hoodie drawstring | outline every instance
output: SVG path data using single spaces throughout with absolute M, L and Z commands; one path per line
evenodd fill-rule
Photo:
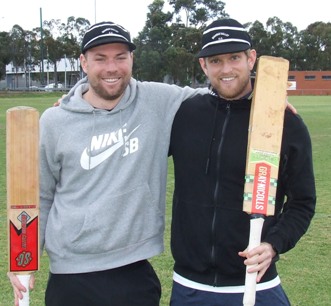
M 88 169 L 91 169 L 91 157 L 92 153 L 91 155 L 92 149 L 92 142 L 93 136 L 95 132 L 95 127 L 96 117 L 96 113 L 94 109 L 93 110 L 93 123 L 90 139 L 91 139 L 90 142 L 90 149 L 89 147 L 90 153 L 88 154 L 89 158 L 89 165 Z

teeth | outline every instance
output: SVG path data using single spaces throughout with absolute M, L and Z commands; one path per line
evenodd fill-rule
M 117 79 L 104 79 L 104 81 L 111 83 L 115 82 L 119 79 L 115 78 Z
M 225 78 L 222 78 L 223 81 L 230 81 L 234 79 L 234 77 L 229 77 Z

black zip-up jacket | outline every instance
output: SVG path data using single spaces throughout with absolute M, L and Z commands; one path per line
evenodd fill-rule
M 248 244 L 250 221 L 250 216 L 242 211 L 245 168 L 251 98 L 234 101 L 226 101 L 212 93 L 192 98 L 184 102 L 177 113 L 173 124 L 170 151 L 174 161 L 175 173 L 175 185 L 171 231 L 171 249 L 175 262 L 174 269 L 179 275 L 196 282 L 214 286 L 231 286 L 244 285 L 245 275 L 245 266 L 238 252 L 245 250 Z M 301 118 L 286 109 L 285 115 L 278 183 L 276 200 L 275 215 L 265 219 L 262 235 L 262 241 L 270 243 L 279 255 L 293 248 L 298 241 L 307 230 L 314 213 L 316 200 L 314 176 L 313 172 L 311 140 L 307 129 Z M 261 281 L 266 282 L 276 277 L 277 273 L 275 264 L 278 254 Z

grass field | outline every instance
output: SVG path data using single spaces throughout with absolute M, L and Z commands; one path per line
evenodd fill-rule
M 331 306 L 331 290 L 330 286 L 331 280 L 331 200 L 331 190 L 330 186 L 331 172 L 330 148 L 331 144 L 331 126 L 330 122 L 331 112 L 331 97 L 323 96 L 321 97 L 289 97 L 290 102 L 295 106 L 309 128 L 313 144 L 314 164 L 318 199 L 317 203 L 316 214 L 307 233 L 293 250 L 281 256 L 278 268 L 283 285 L 290 299 L 293 306 Z M 58 94 L 44 94 L 20 94 L 12 95 L 0 94 L 0 224 L 0 306 L 8 306 L 13 305 L 13 296 L 11 287 L 6 276 L 7 268 L 6 189 L 5 172 L 5 113 L 8 108 L 21 105 L 36 107 L 41 113 L 57 100 Z M 169 227 L 171 216 L 171 196 L 174 182 L 172 166 L 170 162 L 167 192 L 167 221 L 165 237 L 166 249 L 164 253 L 152 260 L 154 266 L 161 280 L 163 291 L 161 306 L 168 305 L 171 288 L 172 264 L 172 259 L 169 247 Z M 36 288 L 31 294 L 31 305 L 36 306 L 44 305 L 43 301 L 48 273 L 48 257 L 44 254 L 41 261 L 41 269 L 36 276 Z

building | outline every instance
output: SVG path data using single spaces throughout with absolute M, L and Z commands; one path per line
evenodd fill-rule
M 21 90 L 29 88 L 43 88 L 48 85 L 56 82 L 61 83 L 64 90 L 71 88 L 77 81 L 83 77 L 83 73 L 81 69 L 79 59 L 64 58 L 57 62 L 57 80 L 54 79 L 54 65 L 45 60 L 44 61 L 44 69 L 43 74 L 40 66 L 35 66 L 30 69 L 27 67 L 15 67 L 11 64 L 6 66 L 6 80 L 0 89 Z M 288 80 L 291 85 L 288 89 L 288 96 L 299 95 L 331 95 L 331 71 L 289 71 Z M 44 80 L 43 82 L 39 81 L 42 79 Z
M 331 71 L 289 71 L 288 81 L 291 85 L 288 90 L 288 96 L 299 95 L 331 95 Z
M 45 58 L 43 68 L 38 65 L 30 67 L 28 65 L 15 67 L 12 63 L 6 65 L 6 78 L 4 88 L 12 90 L 23 90 L 29 88 L 42 88 L 50 84 L 55 83 L 61 83 L 64 89 L 70 88 L 82 77 L 82 73 L 80 65 L 79 59 L 63 58 L 57 62 L 56 72 L 57 70 L 57 80 L 55 80 L 54 65 Z

